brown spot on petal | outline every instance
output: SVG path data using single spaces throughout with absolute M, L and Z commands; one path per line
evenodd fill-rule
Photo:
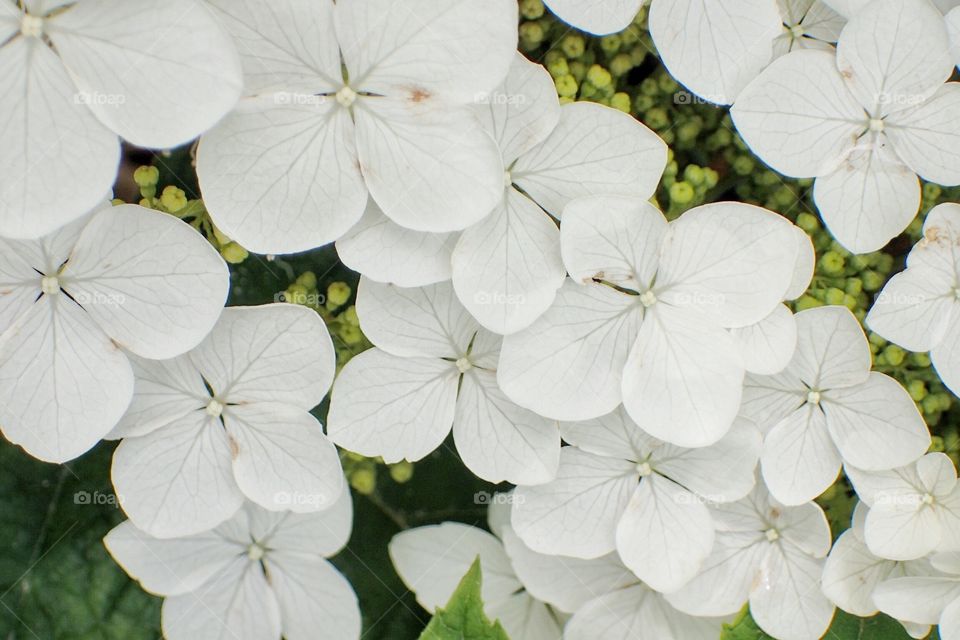
M 412 103 L 418 104 L 422 103 L 431 97 L 431 93 L 425 89 L 421 87 L 412 87 L 410 94 L 410 99 Z
M 228 434 L 227 436 L 230 448 L 231 459 L 236 460 L 240 452 L 239 447 L 236 441 L 233 437 Z

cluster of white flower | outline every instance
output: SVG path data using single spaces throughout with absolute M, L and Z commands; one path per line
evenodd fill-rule
M 707 203 L 670 221 L 650 202 L 667 164 L 668 148 L 649 128 L 621 111 L 587 102 L 561 105 L 549 72 L 517 54 L 517 0 L 0 0 L 0 176 L 0 424 L 7 439 L 46 462 L 69 462 L 106 438 L 118 440 L 111 476 L 128 518 L 104 540 L 112 555 L 146 590 L 165 597 L 161 624 L 169 640 L 232 638 L 260 640 L 361 637 L 361 618 L 354 589 L 326 559 L 346 546 L 353 511 L 336 447 L 390 462 L 421 460 L 452 435 L 462 462 L 480 479 L 516 484 L 510 508 L 491 507 L 490 533 L 454 522 L 404 531 L 389 546 L 397 570 L 427 610 L 444 604 L 475 557 L 482 559 L 485 608 L 518 640 L 717 639 L 722 624 L 748 604 L 759 627 L 780 640 L 815 640 L 825 634 L 837 606 L 858 616 L 887 611 L 918 639 L 938 623 L 943 640 L 960 640 L 960 485 L 949 457 L 930 452 L 931 434 L 905 388 L 872 368 L 868 342 L 856 318 L 842 306 L 790 312 L 813 278 L 815 259 L 811 238 L 780 214 L 740 202 Z M 753 152 L 786 176 L 816 178 L 815 201 L 836 240 L 857 253 L 881 248 L 918 214 L 921 178 L 960 185 L 960 102 L 949 35 L 960 30 L 957 2 L 918 0 L 652 0 L 648 25 L 666 68 L 697 96 L 731 106 L 734 122 Z M 361 278 L 355 305 L 361 328 L 375 347 L 351 359 L 335 379 L 335 350 L 322 319 L 306 306 L 224 307 L 230 290 L 228 266 L 204 239 L 173 215 L 105 201 L 119 170 L 120 140 L 159 150 L 197 139 L 197 172 L 205 205 L 218 229 L 254 253 L 289 254 L 331 244 Z M 905 270 L 887 284 L 866 320 L 874 331 L 909 350 L 928 351 L 945 384 L 960 395 L 960 205 L 944 205 L 931 213 Z M 631 24 L 642 0 L 548 0 L 558 17 L 595 34 L 613 33 Z M 842 468 L 861 499 L 852 527 L 833 544 L 826 516 L 813 500 L 835 483 Z M 326 430 L 311 413 L 332 388 Z

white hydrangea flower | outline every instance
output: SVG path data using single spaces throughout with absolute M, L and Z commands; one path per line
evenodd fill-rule
M 771 376 L 747 375 L 741 413 L 756 422 L 765 432 L 761 466 L 764 479 L 772 494 L 784 504 L 797 505 L 811 500 L 825 491 L 835 481 L 843 462 L 865 469 L 886 470 L 908 464 L 923 455 L 930 446 L 930 434 L 913 400 L 899 382 L 884 374 L 871 371 L 871 353 L 867 339 L 854 315 L 846 307 L 828 306 L 803 311 L 795 315 L 798 331 L 798 345 L 792 361 L 781 373 Z
M 556 479 L 542 485 L 517 487 L 512 518 L 516 532 L 534 552 L 590 559 L 616 551 L 624 563 L 651 588 L 665 593 L 679 588 L 697 573 L 713 545 L 713 524 L 706 503 L 737 501 L 749 493 L 755 482 L 755 470 L 761 447 L 760 431 L 745 421 L 738 422 L 720 442 L 708 448 L 685 449 L 655 440 L 644 433 L 621 409 L 598 420 L 561 425 L 562 439 L 573 446 L 563 447 Z
M 561 611 L 574 613 L 565 626 L 563 638 L 567 640 L 592 640 L 599 638 L 614 640 L 631 640 L 650 637 L 659 640 L 715 640 L 720 634 L 721 620 L 695 617 L 676 610 L 657 592 L 642 583 L 613 553 L 594 559 L 582 559 L 536 553 L 527 547 L 508 527 L 502 534 L 504 546 L 520 581 L 527 592 Z M 557 640 L 555 635 L 546 640 Z
M 485 612 L 491 620 L 498 619 L 512 640 L 558 640 L 562 633 L 562 612 L 552 607 L 527 590 L 517 575 L 500 537 L 511 534 L 508 525 L 494 529 L 496 535 L 475 527 L 455 522 L 446 523 L 409 529 L 394 536 L 388 547 L 390 558 L 398 574 L 409 589 L 415 593 L 418 603 L 430 613 L 446 605 L 464 575 L 479 555 L 482 574 L 482 596 Z M 498 494 L 495 498 L 504 498 L 506 494 Z
M 698 616 L 723 616 L 737 613 L 748 600 L 753 618 L 765 632 L 781 640 L 818 640 L 828 628 L 834 613 L 834 605 L 821 593 L 820 582 L 824 560 L 831 546 L 830 528 L 823 510 L 814 502 L 792 507 L 777 502 L 759 482 L 751 494 L 739 502 L 711 507 L 716 527 L 715 545 L 700 574 L 683 588 L 666 596 L 666 600 L 679 610 Z
M 731 104 L 743 88 L 770 63 L 774 50 L 774 41 L 784 33 L 784 26 L 789 16 L 782 16 L 776 0 L 654 0 L 650 8 L 649 25 L 650 32 L 664 65 L 674 78 L 699 97 L 716 104 Z M 796 0 L 790 0 L 792 4 L 801 4 Z
M 0 134 L 0 173 L 5 177 L 0 193 L 0 236 L 29 239 L 47 235 L 91 210 L 108 195 L 116 177 L 120 156 L 119 136 L 141 147 L 166 148 L 184 144 L 213 125 L 237 102 L 242 86 L 240 61 L 233 43 L 199 0 L 171 0 L 159 3 L 148 0 L 79 0 L 73 3 L 60 0 L 0 0 L 0 119 L 6 124 Z
M 944 185 L 960 184 L 960 83 L 945 83 L 953 69 L 943 17 L 927 0 L 875 0 L 846 25 L 838 42 L 836 56 L 824 51 L 795 51 L 775 61 L 741 93 L 731 111 L 737 129 L 754 152 L 778 172 L 796 178 L 815 178 L 814 199 L 829 230 L 842 245 L 856 254 L 878 250 L 906 228 L 915 216 L 920 205 L 920 186 L 916 176 Z
M 328 434 L 338 445 L 368 457 L 382 457 L 388 463 L 419 460 L 439 447 L 451 431 L 460 457 L 471 472 L 488 481 L 534 484 L 552 479 L 557 471 L 560 443 L 558 424 L 512 403 L 497 386 L 496 374 L 501 338 L 482 329 L 458 301 L 449 282 L 409 290 L 364 279 L 360 281 L 356 306 L 361 328 L 375 347 L 352 358 L 340 373 L 334 386 L 328 418 Z
M 482 124 L 498 144 L 506 169 L 503 198 L 490 215 L 459 235 L 418 233 L 390 223 L 383 215 L 370 211 L 336 246 L 345 263 L 374 280 L 406 286 L 422 286 L 451 278 L 459 299 L 484 328 L 503 335 L 526 328 L 550 306 L 566 274 L 560 252 L 560 236 L 556 221 L 566 204 L 577 197 L 601 193 L 650 198 L 666 165 L 667 147 L 653 132 L 623 112 L 593 103 L 577 103 L 560 107 L 553 80 L 546 70 L 518 54 L 505 81 L 475 108 Z
M 269 511 L 248 502 L 228 521 L 207 532 L 169 539 L 155 538 L 139 529 L 129 519 L 112 529 L 103 541 L 116 562 L 149 593 L 164 597 L 161 620 L 164 637 L 168 640 L 281 640 L 314 640 L 321 628 L 324 637 L 333 640 L 355 640 L 361 637 L 361 618 L 356 595 L 347 579 L 326 559 L 337 554 L 349 540 L 352 523 L 352 505 L 349 492 L 345 491 L 331 508 L 320 513 L 301 514 Z
M 923 227 L 924 236 L 907 257 L 907 269 L 893 276 L 885 286 L 875 301 L 866 319 L 867 326 L 884 338 L 908 350 L 919 352 L 929 352 L 933 365 L 944 384 L 956 394 L 960 394 L 960 274 L 960 256 L 957 251 L 960 240 L 960 204 L 946 203 L 933 208 L 928 214 Z
M 209 243 L 186 224 L 172 216 L 133 205 L 113 207 L 108 204 L 53 233 L 36 240 L 0 240 L 0 424 L 6 437 L 35 457 L 52 462 L 64 462 L 83 454 L 111 431 L 126 410 L 134 393 L 134 376 L 128 357 L 171 358 L 188 350 L 200 342 L 218 319 L 229 290 L 229 274 L 225 263 Z
M 826 4 L 845 17 L 850 18 L 865 7 L 869 6 L 873 0 L 823 0 Z M 946 14 L 954 8 L 960 6 L 960 0 L 932 0 L 932 4 L 938 8 L 942 13 Z
M 246 498 L 264 508 L 275 511 L 313 512 L 328 508 L 344 492 L 342 472 L 336 448 L 327 440 L 319 421 L 308 412 L 320 403 L 331 384 L 335 368 L 335 352 L 324 322 L 313 310 L 295 305 L 275 304 L 252 307 L 227 308 L 208 337 L 197 347 L 181 357 L 163 361 L 133 360 L 137 378 L 133 404 L 111 436 L 124 438 L 113 455 L 112 479 L 122 506 L 136 527 L 161 539 L 189 535 L 208 530 L 233 516 Z
M 517 5 L 514 0 L 425 0 L 414 4 L 389 0 L 207 0 L 238 42 L 243 59 L 247 93 L 234 112 L 201 140 L 196 165 L 205 201 L 216 224 L 227 235 L 256 253 L 294 253 L 335 241 L 361 218 L 370 194 L 391 220 L 417 231 L 446 232 L 463 229 L 487 215 L 499 201 L 503 185 L 503 167 L 495 144 L 466 105 L 484 97 L 504 79 L 517 47 Z
M 930 562 L 939 575 L 898 577 L 882 583 L 877 587 L 874 597 L 880 609 L 887 614 L 900 619 L 912 620 L 915 625 L 938 625 L 939 637 L 943 640 L 960 640 L 960 553 L 938 553 L 930 557 Z
M 739 345 L 727 329 L 750 326 L 768 317 L 785 298 L 793 280 L 800 248 L 796 228 L 780 215 L 742 203 L 717 203 L 692 209 L 670 224 L 649 202 L 609 195 L 577 199 L 565 209 L 561 233 L 562 255 L 571 278 L 564 283 L 550 309 L 529 328 L 505 338 L 497 379 L 508 397 L 542 415 L 569 421 L 592 419 L 609 413 L 623 402 L 630 415 L 654 437 L 683 447 L 706 446 L 720 439 L 730 427 L 739 407 L 745 364 Z
M 846 22 L 845 18 L 835 11 L 822 0 L 776 0 L 783 23 L 782 32 L 773 42 L 773 57 L 776 58 L 794 50 L 810 48 L 832 50 L 832 44 L 836 43 Z
M 858 502 L 854 510 L 850 529 L 842 533 L 835 543 L 825 563 L 822 580 L 822 591 L 836 606 L 853 615 L 870 618 L 879 612 L 873 596 L 879 584 L 887 580 L 907 576 L 932 576 L 936 571 L 927 559 L 914 560 L 902 562 L 881 558 L 873 554 L 867 546 L 864 536 L 864 523 L 868 510 L 864 502 Z M 912 637 L 920 639 L 929 636 L 930 626 L 906 621 L 900 622 Z
M 544 4 L 559 18 L 574 27 L 595 35 L 607 35 L 622 31 L 631 25 L 646 0 L 544 0 Z
M 944 453 L 928 453 L 912 464 L 888 471 L 871 472 L 847 466 L 846 471 L 860 499 L 871 508 L 865 519 L 864 536 L 870 551 L 880 557 L 895 560 L 913 560 L 937 551 L 960 551 L 960 485 L 953 462 Z

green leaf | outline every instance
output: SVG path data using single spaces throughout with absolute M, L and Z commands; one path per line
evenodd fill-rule
M 868 618 L 856 617 L 837 608 L 832 624 L 821 640 L 910 640 L 910 636 L 897 621 L 885 615 L 881 614 Z M 721 640 L 775 640 L 762 631 L 753 619 L 746 606 L 732 623 L 724 625 L 721 634 Z M 935 630 L 927 639 L 932 640 L 938 637 Z
M 435 615 L 421 636 L 419 640 L 510 640 L 498 621 L 492 623 L 485 615 L 481 593 L 482 579 L 479 556 L 463 578 L 445 608 L 438 608 Z

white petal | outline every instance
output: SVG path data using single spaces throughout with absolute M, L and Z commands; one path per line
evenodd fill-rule
M 336 242 L 337 253 L 346 266 L 375 281 L 405 287 L 418 287 L 448 280 L 452 277 L 451 257 L 457 240 L 456 235 L 447 233 L 437 234 L 415 231 L 401 227 L 385 216 L 371 198 L 361 220 Z
M 597 558 L 614 550 L 617 524 L 637 486 L 638 475 L 635 464 L 628 461 L 602 457 L 580 451 L 574 447 L 566 447 L 561 450 L 560 463 L 556 479 L 546 484 L 528 487 L 519 487 L 515 490 L 512 524 L 517 534 L 530 549 L 542 553 L 583 558 Z
M 960 118 L 960 83 L 950 82 L 940 87 L 931 97 L 915 107 L 892 115 L 885 120 L 885 131 L 898 156 L 914 171 L 927 180 L 945 185 L 960 185 L 960 172 L 956 168 L 959 162 L 958 149 L 960 142 L 960 127 L 957 123 Z
M 732 104 L 742 89 L 771 61 L 773 40 L 782 32 L 782 22 L 776 3 L 762 0 L 740 0 L 717 2 L 706 0 L 680 0 L 666 3 L 658 2 L 652 5 L 649 18 L 651 34 L 666 67 L 675 78 L 694 93 L 711 102 L 722 104 Z
M 796 228 L 781 216 L 765 209 L 741 203 L 726 202 L 710 204 L 692 209 L 671 224 L 671 231 L 663 246 L 663 255 L 656 287 L 657 297 L 673 304 L 697 308 L 709 314 L 725 327 L 743 327 L 757 322 L 768 316 L 783 299 L 794 277 L 799 247 L 796 237 Z
M 802 296 L 809 287 L 814 276 L 816 257 L 812 238 L 798 226 L 794 231 L 799 243 L 799 247 L 793 279 L 784 300 L 794 300 Z
M 148 592 L 164 596 L 184 594 L 196 590 L 217 573 L 221 571 L 234 559 L 243 554 L 244 549 L 238 545 L 232 545 L 212 531 L 186 537 L 167 539 L 154 538 L 139 529 L 128 519 L 111 530 L 104 539 L 104 544 L 116 562 Z
M 801 25 L 804 29 L 805 35 L 815 39 L 807 44 L 811 47 L 815 42 L 827 43 L 834 43 L 838 40 L 846 21 L 844 17 L 828 6 L 830 4 L 821 0 L 815 0 L 808 4 L 808 9 L 802 18 Z
M 279 605 L 283 636 L 288 640 L 309 640 L 316 637 L 318 630 L 322 629 L 324 634 L 332 638 L 359 638 L 361 633 L 361 616 L 356 594 L 347 579 L 329 562 L 308 554 L 279 551 L 272 551 L 264 558 L 270 585 Z
M 776 425 L 766 436 L 761 461 L 763 477 L 772 494 L 780 501 L 788 505 L 800 505 L 818 496 L 833 484 L 841 467 L 841 458 L 826 426 L 824 413 L 818 405 L 806 404 Z
M 476 107 L 478 115 L 486 128 L 495 139 L 500 149 L 505 166 L 509 166 L 520 156 L 545 140 L 559 122 L 561 111 L 553 78 L 543 66 L 531 62 L 517 52 L 505 81 L 491 93 L 479 100 L 481 104 Z
M 641 480 L 640 485 L 631 498 L 617 526 L 616 537 L 617 550 L 625 565 L 653 589 L 663 592 L 675 591 L 696 575 L 712 547 L 714 540 L 713 524 L 706 506 L 697 497 L 663 476 L 653 474 Z
M 796 373 L 810 389 L 830 389 L 851 386 L 865 382 L 869 376 L 872 358 L 866 337 L 855 316 L 846 307 L 828 306 L 803 311 L 795 315 L 798 327 L 798 347 L 789 370 Z
M 252 501 L 269 510 L 302 513 L 326 509 L 339 498 L 343 490 L 343 474 L 336 448 L 327 439 L 318 420 L 306 411 L 278 403 L 254 403 L 227 407 L 223 417 L 230 442 L 234 475 L 240 490 Z
M 942 640 L 960 640 L 960 599 L 955 600 L 945 608 L 941 616 L 938 628 Z
M 868 5 L 871 0 L 823 0 L 826 4 L 845 17 L 850 19 L 856 13 L 864 7 Z
M 720 633 L 721 621 L 692 617 L 677 611 L 666 602 L 662 596 L 639 583 L 634 586 L 612 592 L 590 601 L 580 608 L 565 628 L 564 636 L 565 640 L 593 640 L 597 638 L 626 639 L 651 637 L 660 640 L 715 640 Z
M 476 559 L 480 557 L 482 577 L 482 596 L 486 607 L 503 600 L 521 588 L 500 541 L 488 532 L 456 522 L 446 522 L 442 524 L 409 529 L 394 536 L 387 548 L 394 567 L 406 586 L 417 595 L 417 600 L 427 611 L 432 612 L 438 607 L 445 606 L 462 578 Z
M 117 137 L 97 121 L 88 108 L 76 99 L 76 89 L 66 70 L 51 49 L 35 38 L 18 38 L 0 48 L 0 115 L 7 124 L 0 135 L 0 171 L 6 178 L 0 193 L 0 235 L 12 238 L 34 238 L 42 236 L 79 217 L 100 203 L 109 191 L 116 176 L 120 157 L 120 145 Z
M 576 199 L 566 207 L 561 232 L 563 260 L 567 270 L 575 281 L 586 283 L 594 279 L 600 280 L 640 291 L 646 291 L 653 282 L 659 266 L 661 245 L 668 232 L 667 222 L 663 214 L 649 202 L 620 196 L 594 196 Z
M 182 354 L 200 343 L 220 317 L 229 289 L 229 274 L 226 264 L 215 249 L 190 226 L 172 216 L 135 205 L 106 208 L 94 215 L 81 234 L 61 277 L 65 291 L 70 294 L 118 345 L 138 355 L 153 359 L 166 359 Z
M 558 292 L 554 305 L 529 328 L 505 338 L 498 373 L 498 382 L 507 395 L 515 402 L 545 416 L 562 420 L 577 420 L 593 418 L 609 413 L 622 402 L 621 375 L 630 349 L 637 337 L 642 319 L 642 309 L 634 296 L 629 296 L 602 285 L 579 285 L 569 278 Z
M 875 503 L 867 515 L 865 527 L 865 537 L 871 552 L 878 556 L 895 560 L 910 560 L 922 557 L 933 551 L 941 541 L 942 529 L 935 510 L 922 504 L 919 496 L 905 495 L 901 496 L 891 495 L 886 500 Z
M 46 31 L 80 91 L 79 96 L 89 96 L 88 106 L 106 126 L 135 145 L 167 149 L 187 142 L 212 126 L 233 107 L 240 95 L 243 83 L 240 60 L 233 42 L 203 3 L 192 0 L 173 0 L 157 5 L 149 0 L 129 0 L 120 7 L 108 0 L 86 0 L 49 19 Z M 156 24 L 169 25 L 157 32 Z
M 453 283 L 460 301 L 485 328 L 500 334 L 514 333 L 529 326 L 549 308 L 566 276 L 560 253 L 560 233 L 554 221 L 526 196 L 512 188 L 507 188 L 504 201 L 489 216 L 463 232 L 452 255 Z
M 884 115 L 903 109 L 931 95 L 953 72 L 953 63 L 950 58 L 948 38 L 942 15 L 931 3 L 918 0 L 872 0 L 848 22 L 837 44 L 837 65 L 847 84 L 860 102 L 875 117 L 878 112 Z
M 827 228 L 840 244 L 853 253 L 865 253 L 879 250 L 905 229 L 917 214 L 921 196 L 919 183 L 914 172 L 900 161 L 886 146 L 868 145 L 852 151 L 836 170 L 817 179 L 814 186 L 814 199 Z
M 685 447 L 707 446 L 716 442 L 728 431 L 739 409 L 744 377 L 744 366 L 738 350 L 729 334 L 695 311 L 676 308 L 665 303 L 658 303 L 649 310 L 624 369 L 622 385 L 624 406 L 633 419 L 646 431 L 658 439 Z
M 451 284 L 447 282 L 418 288 L 407 289 L 362 278 L 358 288 L 357 301 L 357 312 L 364 334 L 379 348 L 399 356 L 432 356 L 455 360 L 464 356 L 479 326 L 457 299 Z
M 922 457 L 916 461 L 917 475 L 921 482 L 921 486 L 937 496 L 944 496 L 952 492 L 957 485 L 957 473 L 952 459 L 943 452 L 932 452 Z
M 757 427 L 747 420 L 741 418 L 736 421 L 728 433 L 719 441 L 710 447 L 685 449 L 671 445 L 664 445 L 654 450 L 651 459 L 656 471 L 698 495 L 698 501 L 709 503 L 722 503 L 740 500 L 753 489 L 755 482 L 755 472 L 761 451 L 761 435 Z
M 279 638 L 281 634 L 281 622 L 279 606 L 259 564 L 243 556 L 199 590 L 186 594 L 167 598 L 162 606 L 161 620 L 164 636 L 169 640 L 219 640 L 223 638 Z
M 332 506 L 319 512 L 299 513 L 288 511 L 269 511 L 249 501 L 245 502 L 243 512 L 248 524 L 249 535 L 272 550 L 330 557 L 336 554 L 346 546 L 351 533 L 353 518 L 352 500 L 350 491 L 344 490 Z
M 51 462 L 64 462 L 83 454 L 109 433 L 127 408 L 133 395 L 134 377 L 129 361 L 117 346 L 78 305 L 61 293 L 43 296 L 0 335 L 0 423 L 5 437 L 39 459 Z
M 193 412 L 206 407 L 210 399 L 201 374 L 196 368 L 188 355 L 161 361 L 147 360 L 129 354 L 135 378 L 133 399 L 125 414 L 110 434 L 111 439 L 141 436 L 180 420 Z
M 337 34 L 351 83 L 358 90 L 387 95 L 420 90 L 463 102 L 469 101 L 491 90 L 503 80 L 514 58 L 517 40 L 518 9 L 513 0 L 432 0 L 411 5 L 384 0 L 347 0 L 335 8 Z
M 791 414 L 806 402 L 808 391 L 806 386 L 789 367 L 783 371 L 771 376 L 747 375 L 744 384 L 743 399 L 740 410 L 740 415 L 756 423 L 764 433 Z
M 573 613 L 585 602 L 614 590 L 625 587 L 636 582 L 636 576 L 624 566 L 615 553 L 592 560 L 586 560 L 556 555 L 539 554 L 529 549 L 510 528 L 506 528 L 503 538 L 504 547 L 521 582 L 529 593 L 538 599 L 550 604 L 565 612 Z
M 951 56 L 955 64 L 960 64 L 960 6 L 947 12 L 945 16 L 947 29 L 951 45 Z
M 893 276 L 887 283 L 874 302 L 865 321 L 870 329 L 891 341 L 909 350 L 919 352 L 929 351 L 943 339 L 955 298 L 953 291 L 954 276 L 952 271 L 940 270 L 924 264 L 917 264 Z
M 782 640 L 814 640 L 820 638 L 828 628 L 834 613 L 834 605 L 822 594 L 819 583 L 822 573 L 823 561 L 814 559 L 788 544 L 773 545 L 763 568 L 759 582 L 751 592 L 750 606 L 753 617 L 763 630 Z
M 400 225 L 414 230 L 438 233 L 462 230 L 484 218 L 494 207 L 502 196 L 504 183 L 504 168 L 495 141 L 484 129 L 472 110 L 375 97 L 361 97 L 354 106 L 359 162 L 369 191 L 387 216 Z
M 923 624 L 937 624 L 943 610 L 953 602 L 960 598 L 960 581 L 949 578 L 905 577 L 887 581 L 878 586 L 874 597 L 880 609 L 889 615 Z
M 520 157 L 511 171 L 513 181 L 553 216 L 559 218 L 564 208 L 572 200 L 581 196 L 606 194 L 628 196 L 646 200 L 653 194 L 666 165 L 666 145 L 658 136 L 632 117 L 615 109 L 589 102 L 577 102 L 562 106 L 559 124 L 542 144 Z
M 799 50 L 777 59 L 740 94 L 730 112 L 737 129 L 754 153 L 777 171 L 791 177 L 813 177 L 829 173 L 853 146 L 857 135 L 863 132 L 867 117 L 846 86 L 836 67 L 835 56 L 825 51 Z
M 621 406 L 611 413 L 595 419 L 577 422 L 561 423 L 561 434 L 564 441 L 584 451 L 606 457 L 637 460 L 646 459 L 657 446 L 664 446 L 661 442 L 653 438 L 640 429 Z
M 495 373 L 474 369 L 466 373 L 461 382 L 453 430 L 454 440 L 459 454 L 465 465 L 477 476 L 494 484 L 505 482 L 531 485 L 550 481 L 555 477 L 559 463 L 560 435 L 558 424 L 518 406 L 509 400 L 497 386 Z
M 211 529 L 234 515 L 243 503 L 243 496 L 236 484 L 231 466 L 231 450 L 227 435 L 219 423 L 202 411 L 197 412 L 144 436 L 124 439 L 115 450 L 111 475 L 120 502 L 131 521 L 140 529 L 154 536 L 165 538 L 196 534 Z
M 882 470 L 906 465 L 921 457 L 930 446 L 930 433 L 915 403 L 900 383 L 883 374 L 872 371 L 867 381 L 854 387 L 831 390 L 822 401 L 828 428 L 845 462 L 865 470 Z
M 334 99 L 299 93 L 276 93 L 242 101 L 234 111 L 202 138 L 197 154 L 197 170 L 204 201 L 214 222 L 223 233 L 252 252 L 286 254 L 312 249 L 337 240 L 360 219 L 367 201 L 367 191 L 360 173 L 354 135 L 355 128 L 348 111 L 340 107 Z
M 797 328 L 795 319 L 789 308 L 782 304 L 776 307 L 772 313 L 758 323 L 740 328 L 731 329 L 731 333 L 744 359 L 745 368 L 752 373 L 768 375 L 780 372 L 788 365 L 795 351 L 797 343 Z
M 960 389 L 960 321 L 960 317 L 956 317 L 955 311 L 945 333 L 941 341 L 932 349 L 930 354 L 933 365 L 939 377 L 948 388 L 956 394 Z
M 488 607 L 488 617 L 493 620 L 498 620 L 511 638 L 521 638 L 525 640 L 556 640 L 562 636 L 562 624 L 557 615 L 549 606 L 532 597 L 525 590 L 521 590 L 507 598 Z
M 718 532 L 712 552 L 703 562 L 701 572 L 682 588 L 668 595 L 667 600 L 679 610 L 698 616 L 725 616 L 739 611 L 747 601 L 750 591 L 756 580 L 763 558 L 767 555 L 768 546 L 759 532 L 738 533 Z
M 825 564 L 822 582 L 824 594 L 833 602 L 845 611 L 861 617 L 869 617 L 877 613 L 877 607 L 872 596 L 878 585 L 889 577 L 897 565 L 894 561 L 882 559 L 872 554 L 855 531 L 848 530 L 838 538 Z
M 776 527 L 781 535 L 781 539 L 797 548 L 807 555 L 817 558 L 825 558 L 830 550 L 832 537 L 828 520 L 824 511 L 817 503 L 812 501 L 795 507 L 786 506 L 771 498 L 767 502 L 767 517 Z
M 886 504 L 916 495 L 923 487 L 923 482 L 918 473 L 916 464 L 886 471 L 879 471 L 865 472 L 849 465 L 845 468 L 845 472 L 860 498 L 871 509 L 879 504 Z
M 235 403 L 280 402 L 305 410 L 310 410 L 320 403 L 332 383 L 335 366 L 335 353 L 331 339 L 324 323 L 317 313 L 306 307 L 289 304 L 271 304 L 252 307 L 234 307 L 224 310 L 220 320 L 209 337 L 189 355 L 214 392 L 222 401 Z
M 343 85 L 339 49 L 334 30 L 332 2 L 315 2 L 308 0 L 284 0 L 267 3 L 257 0 L 206 0 L 237 44 L 243 67 L 246 95 L 252 95 L 280 91 L 301 91 L 312 95 L 323 92 L 334 92 Z
M 416 358 L 401 358 L 376 349 L 371 349 L 352 358 L 340 373 L 334 386 L 327 422 L 327 432 L 332 441 L 344 448 L 369 457 L 382 456 L 387 463 L 404 460 L 417 461 L 438 448 L 449 433 L 454 419 L 457 391 L 458 371 L 451 363 L 438 359 Z
M 562 20 L 579 29 L 595 35 L 606 35 L 622 31 L 630 26 L 643 4 L 643 0 L 545 0 L 545 4 Z

